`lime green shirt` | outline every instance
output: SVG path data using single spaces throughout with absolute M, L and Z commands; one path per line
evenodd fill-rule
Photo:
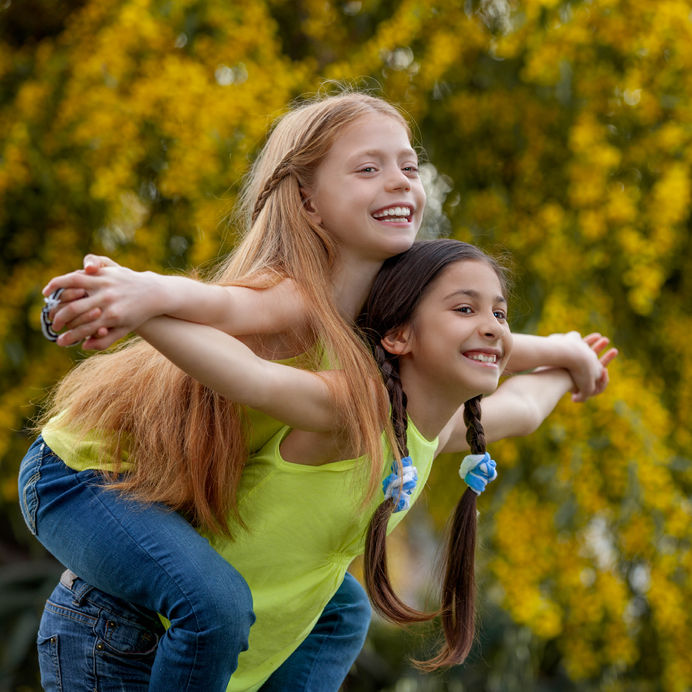
M 63 418 L 65 413 L 60 413 L 49 420 L 41 431 L 41 435 L 48 446 L 67 466 L 77 471 L 82 471 L 88 469 L 98 469 L 106 471 L 116 470 L 116 465 L 110 451 L 108 432 L 90 430 L 84 433 L 75 426 L 65 425 Z M 132 462 L 128 461 L 127 445 L 124 445 L 118 470 L 124 472 L 132 468 Z
M 41 431 L 42 437 L 50 449 L 69 467 L 77 471 L 92 469 L 108 471 L 116 470 L 116 466 L 108 444 L 109 438 L 101 431 L 90 431 L 83 433 L 75 426 L 65 425 L 62 412 L 50 419 Z M 250 454 L 258 450 L 283 427 L 284 423 L 254 409 L 244 407 L 247 449 Z M 124 446 L 121 455 L 121 463 L 118 467 L 119 472 L 126 472 L 132 468 L 133 462 L 129 460 L 127 447 Z
M 287 462 L 280 457 L 279 445 L 291 429 L 283 428 L 258 453 L 251 457 L 242 477 L 239 493 L 239 510 L 249 530 L 238 532 L 234 541 L 216 541 L 215 547 L 245 578 L 251 590 L 256 621 L 250 630 L 249 649 L 240 654 L 238 667 L 228 686 L 228 692 L 257 690 L 309 634 L 324 608 L 337 591 L 351 562 L 364 551 L 366 530 L 375 508 L 384 499 L 381 487 L 367 506 L 363 506 L 363 490 L 367 483 L 369 463 L 366 458 L 339 461 L 318 466 L 301 465 Z M 425 439 L 409 420 L 408 435 L 409 451 L 418 472 L 418 483 L 411 498 L 412 504 L 420 494 L 429 474 L 439 441 Z M 392 530 L 407 514 L 406 509 L 391 516 L 388 532 Z M 383 477 L 390 472 L 391 453 L 387 448 Z

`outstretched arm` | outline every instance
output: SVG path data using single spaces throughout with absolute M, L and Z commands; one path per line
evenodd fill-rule
M 553 410 L 562 397 L 574 388 L 574 383 L 568 372 L 561 368 L 548 368 L 533 373 L 513 376 L 505 380 L 495 393 L 483 399 L 481 403 L 481 419 L 487 442 L 495 441 L 503 438 L 529 435 L 537 429 Z M 466 440 L 466 426 L 463 420 L 463 406 L 453 418 L 440 436 L 440 453 L 463 451 L 469 449 Z M 598 359 L 598 354 L 606 348 L 608 341 L 605 337 L 590 335 L 583 340 L 595 354 L 603 372 L 599 388 L 602 392 L 608 382 L 607 366 L 617 355 L 617 349 L 608 349 Z
M 303 301 L 294 283 L 287 279 L 265 289 L 215 285 L 180 276 L 159 275 L 153 272 L 136 272 L 116 264 L 107 258 L 88 255 L 85 259 L 85 269 L 53 278 L 43 290 L 45 296 L 60 288 L 64 289 L 60 305 L 53 313 L 52 328 L 56 331 L 67 328 L 58 339 L 58 345 L 67 346 L 85 340 L 83 346 L 88 349 L 103 349 L 137 328 L 148 319 L 160 315 L 169 315 L 180 319 L 209 325 L 231 334 L 238 335 L 278 333 L 289 328 L 299 328 L 304 325 L 306 316 Z
M 546 337 L 535 336 L 523 334 L 514 334 L 514 345 L 507 369 L 508 373 L 518 373 L 542 367 L 564 368 L 569 372 L 574 382 L 573 401 L 582 402 L 592 396 L 598 394 L 603 390 L 603 366 L 597 355 L 589 346 L 589 340 L 604 338 L 599 334 L 593 333 L 582 339 L 578 332 L 570 332 L 566 334 L 556 334 Z
M 216 329 L 167 317 L 156 317 L 146 322 L 137 330 L 140 335 L 176 365 L 203 384 L 231 400 L 260 410 L 292 427 L 313 431 L 328 432 L 336 430 L 339 417 L 336 410 L 336 402 L 328 383 L 341 376 L 337 370 L 316 373 L 268 361 L 258 357 L 240 341 Z

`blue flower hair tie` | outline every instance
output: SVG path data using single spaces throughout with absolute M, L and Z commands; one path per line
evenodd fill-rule
M 462 479 L 471 489 L 474 492 L 479 495 L 484 491 L 488 483 L 497 478 L 496 463 L 487 452 L 483 454 L 472 454 L 465 457 L 460 465 L 459 474 Z
M 417 484 L 418 478 L 417 470 L 413 465 L 412 458 L 408 456 L 402 458 L 401 462 L 403 473 L 399 475 L 396 459 L 390 467 L 392 472 L 383 480 L 382 485 L 385 499 L 393 498 L 397 502 L 394 512 L 401 511 L 410 507 L 410 497 Z

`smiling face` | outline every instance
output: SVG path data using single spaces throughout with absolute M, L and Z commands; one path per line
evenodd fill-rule
M 410 322 L 396 331 L 393 337 L 400 340 L 384 347 L 391 351 L 397 348 L 402 376 L 425 384 L 425 388 L 430 395 L 459 397 L 459 403 L 479 394 L 489 394 L 497 388 L 499 378 L 508 360 L 512 344 L 512 338 L 507 322 L 507 305 L 499 278 L 492 267 L 485 261 L 465 260 L 455 262 L 446 267 L 428 287 L 417 306 Z
M 425 194 L 419 177 L 417 156 L 410 144 L 405 127 L 391 116 L 373 112 L 357 119 L 336 138 L 327 155 L 318 166 L 312 186 L 305 190 L 305 206 L 315 221 L 324 227 L 336 240 L 343 256 L 363 260 L 380 262 L 409 248 L 413 242 L 420 225 L 425 204 Z

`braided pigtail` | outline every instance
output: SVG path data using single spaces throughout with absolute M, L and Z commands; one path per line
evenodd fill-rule
M 464 662 L 472 646 L 475 632 L 475 584 L 474 571 L 477 515 L 476 504 L 477 493 L 467 486 L 455 509 L 450 527 L 445 558 L 444 579 L 442 589 L 441 620 L 445 641 L 437 655 L 426 661 L 416 661 L 416 665 L 423 670 L 430 671 Z M 466 438 L 472 454 L 484 454 L 486 450 L 485 434 L 481 422 L 481 396 L 476 396 L 464 404 L 464 418 L 467 428 Z
M 389 520 L 398 505 L 398 497 L 387 497 L 375 511 L 368 527 L 366 538 L 364 561 L 364 574 L 366 587 L 374 608 L 385 618 L 398 624 L 427 621 L 435 617 L 438 613 L 425 613 L 412 608 L 401 601 L 394 591 L 389 578 L 386 551 L 386 537 Z M 401 458 L 408 457 L 406 395 L 402 388 L 396 360 L 390 358 L 380 344 L 374 344 L 372 350 L 381 372 L 385 386 L 388 392 L 391 405 L 391 420 L 398 451 L 397 474 L 401 476 L 403 472 Z

